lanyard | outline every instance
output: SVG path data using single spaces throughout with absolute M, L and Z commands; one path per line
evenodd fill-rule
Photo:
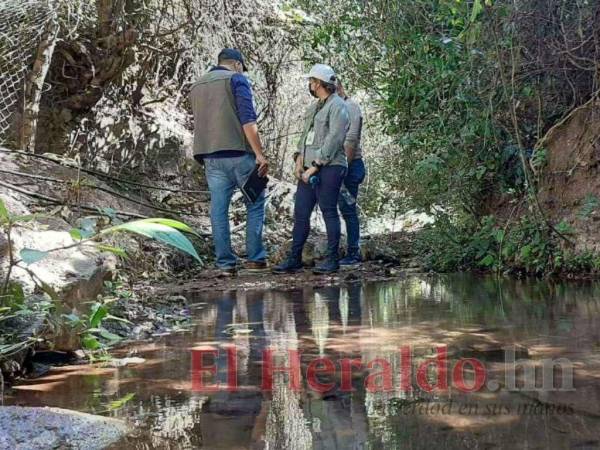
M 306 138 L 307 138 L 310 131 L 314 129 L 314 123 L 316 115 L 317 115 L 324 106 L 328 99 L 322 102 L 320 100 L 318 103 L 310 122 L 310 126 L 307 132 L 304 137 L 303 154 L 303 163 L 305 166 L 306 162 Z M 313 141 L 314 143 L 314 139 L 313 137 Z

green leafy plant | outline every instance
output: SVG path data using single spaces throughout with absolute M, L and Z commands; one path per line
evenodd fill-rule
M 126 253 L 123 249 L 104 244 L 101 239 L 112 234 L 123 232 L 132 233 L 153 239 L 182 251 L 201 263 L 201 259 L 193 245 L 185 234 L 199 236 L 190 226 L 176 220 L 161 218 L 151 218 L 118 224 L 97 232 L 93 222 L 85 219 L 80 222 L 80 228 L 74 228 L 69 232 L 75 242 L 69 245 L 43 250 L 31 248 L 24 248 L 16 255 L 13 248 L 12 232 L 15 228 L 33 220 L 37 216 L 12 216 L 4 204 L 0 199 L 0 228 L 7 237 L 8 264 L 7 271 L 0 289 L 0 322 L 42 313 L 47 317 L 52 311 L 66 324 L 77 332 L 81 337 L 82 346 L 89 351 L 101 350 L 120 341 L 120 337 L 109 331 L 102 324 L 107 320 L 127 321 L 109 314 L 107 305 L 100 303 L 93 303 L 89 316 L 78 316 L 74 314 L 61 314 L 60 299 L 54 289 L 41 280 L 29 266 L 44 260 L 52 253 L 86 245 L 95 245 L 99 250 L 110 252 L 122 257 L 126 257 Z M 10 279 L 15 266 L 30 274 L 33 281 L 46 293 L 50 301 L 36 301 L 35 312 L 26 303 L 23 288 Z M 7 335 L 0 337 L 0 357 L 13 353 L 29 345 L 29 342 L 15 342 Z

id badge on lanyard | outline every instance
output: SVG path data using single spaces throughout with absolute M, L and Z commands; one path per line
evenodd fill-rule
M 305 141 L 305 145 L 310 146 L 314 144 L 315 136 L 314 125 L 309 131 L 307 134 L 306 140 Z

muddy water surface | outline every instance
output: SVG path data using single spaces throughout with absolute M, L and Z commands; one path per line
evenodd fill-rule
M 121 418 L 132 424 L 135 433 L 112 448 L 119 449 L 429 449 L 496 448 L 519 449 L 600 449 L 600 285 L 588 284 L 551 285 L 546 282 L 506 280 L 460 275 L 417 277 L 387 283 L 361 283 L 288 291 L 235 291 L 223 293 L 185 293 L 195 314 L 193 331 L 134 345 L 121 355 L 145 358 L 145 363 L 119 369 L 79 367 L 55 368 L 47 376 L 16 387 L 7 403 L 32 406 L 54 406 Z M 300 365 L 291 375 L 268 368 L 293 367 L 297 354 Z M 217 368 L 198 373 L 200 352 L 214 351 L 203 356 L 202 365 Z M 228 382 L 231 389 L 209 390 L 215 382 L 226 388 Z M 274 359 L 265 358 L 265 350 L 272 350 Z

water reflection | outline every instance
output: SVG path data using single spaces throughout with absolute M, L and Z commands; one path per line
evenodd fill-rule
M 17 390 L 9 401 L 16 404 L 57 406 L 120 417 L 133 423 L 138 432 L 113 448 L 141 449 L 236 448 L 299 449 L 492 448 L 596 448 L 599 442 L 600 392 L 600 284 L 558 285 L 532 281 L 499 280 L 460 274 L 433 278 L 417 277 L 391 283 L 352 283 L 347 285 L 286 291 L 240 291 L 193 294 L 207 306 L 197 312 L 197 326 L 192 332 L 164 338 L 160 343 L 136 346 L 132 353 L 148 359 L 145 365 L 101 372 L 60 369 Z M 446 345 L 451 366 L 461 358 L 476 358 L 485 364 L 488 379 L 497 381 L 501 389 L 465 393 L 451 384 L 446 391 L 423 391 L 423 383 L 435 384 L 435 371 L 426 372 L 420 385 L 414 372 L 407 377 L 399 349 L 410 348 L 413 368 L 425 363 L 435 365 L 436 347 Z M 544 358 L 567 357 L 574 367 L 575 392 L 509 392 L 502 384 L 506 373 L 505 346 L 515 346 L 524 365 L 535 364 Z M 210 347 L 219 351 L 213 361 L 217 371 L 206 376 L 207 383 L 229 383 L 227 348 L 236 348 L 237 390 L 212 392 L 192 390 L 191 350 Z M 272 390 L 262 390 L 265 365 L 262 354 L 267 348 L 275 352 L 274 367 L 293 367 L 294 352 L 300 352 L 300 390 L 292 389 L 289 372 L 274 371 Z M 320 372 L 314 380 L 318 385 L 332 384 L 335 388 L 319 393 L 307 377 L 307 370 L 317 358 L 328 358 L 336 368 L 332 373 Z M 386 360 L 393 376 L 386 390 L 367 389 L 364 381 L 371 376 L 385 385 L 384 369 L 378 364 L 367 367 L 368 361 Z M 519 405 L 569 405 L 569 414 L 542 414 L 526 412 Z M 136 396 L 117 410 L 110 410 L 109 404 L 132 393 Z M 345 374 L 340 370 L 344 361 L 362 361 Z M 475 380 L 473 369 L 463 371 L 467 385 Z

